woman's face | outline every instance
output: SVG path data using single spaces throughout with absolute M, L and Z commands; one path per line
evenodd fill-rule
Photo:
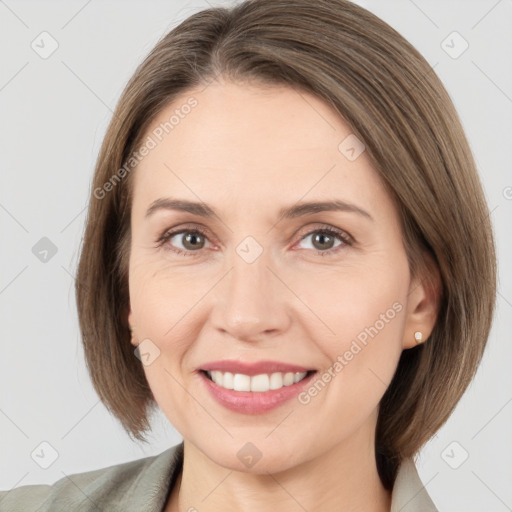
M 284 87 L 264 88 L 213 82 L 203 90 L 188 91 L 162 111 L 144 137 L 147 149 L 133 176 L 132 239 L 129 270 L 130 323 L 134 328 L 148 381 L 158 405 L 183 437 L 216 463 L 229 468 L 255 472 L 284 470 L 343 446 L 372 451 L 378 404 L 394 374 L 402 349 L 414 346 L 413 326 L 409 324 L 410 276 L 397 212 L 361 144 L 334 111 L 316 97 Z M 303 205 L 328 202 L 328 207 Z

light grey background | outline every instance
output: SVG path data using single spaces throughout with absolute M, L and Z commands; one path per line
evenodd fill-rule
M 137 65 L 163 34 L 194 12 L 209 6 L 206 1 L 0 1 L 0 131 L 1 186 L 0 191 L 1 253 L 0 296 L 1 325 L 0 382 L 0 489 L 35 483 L 52 483 L 68 474 L 94 469 L 158 453 L 182 439 L 161 413 L 155 415 L 149 446 L 134 444 L 99 401 L 88 378 L 79 337 L 73 285 L 92 171 L 106 127 L 121 92 Z M 512 510 L 512 282 L 511 275 L 512 247 L 509 232 L 512 209 L 511 141 L 512 137 L 512 0 L 435 1 L 419 0 L 362 0 L 357 2 L 387 21 L 419 49 L 443 81 L 460 114 L 479 167 L 496 232 L 500 267 L 500 277 L 496 316 L 484 359 L 475 379 L 448 422 L 421 452 L 416 467 L 431 496 L 442 511 L 493 512 Z M 44 60 L 31 46 L 32 42 L 39 52 L 51 50 L 51 38 L 39 35 L 46 30 L 59 45 L 55 52 Z M 41 238 L 47 237 L 57 248 L 56 254 L 37 252 Z M 59 455 L 47 470 L 37 465 L 50 462 L 53 448 Z M 464 42 L 455 31 L 470 45 L 467 50 L 455 59 Z M 227 1 L 209 5 L 232 5 Z

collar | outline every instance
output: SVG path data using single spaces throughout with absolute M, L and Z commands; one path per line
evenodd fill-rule
M 145 466 L 125 495 L 126 510 L 135 510 L 143 512 L 162 512 L 171 491 L 182 468 L 183 460 L 184 446 L 183 442 L 170 448 L 158 455 L 145 459 L 149 464 Z M 420 478 L 412 458 L 405 458 L 399 468 L 392 492 L 391 512 L 439 512 L 426 490 Z

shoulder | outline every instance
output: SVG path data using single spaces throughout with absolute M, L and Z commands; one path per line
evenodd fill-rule
M 392 491 L 392 497 L 391 512 L 440 512 L 426 490 L 426 485 L 421 482 L 413 457 L 402 460 Z
M 11 512 L 23 510 L 36 510 L 40 512 L 56 512 L 74 510 L 86 511 L 109 510 L 121 510 L 125 511 L 138 510 L 158 510 L 164 502 L 174 473 L 179 469 L 180 458 L 183 443 L 168 449 L 160 454 L 91 471 L 67 475 L 51 485 L 26 485 L 7 491 L 0 491 L 0 509 L 4 512 Z

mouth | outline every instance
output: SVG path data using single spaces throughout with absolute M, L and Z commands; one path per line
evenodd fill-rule
M 199 370 L 203 375 L 218 386 L 227 390 L 231 390 L 241 392 L 247 392 L 262 393 L 279 390 L 285 387 L 291 386 L 300 382 L 312 375 L 317 370 L 312 370 L 297 372 L 280 372 L 264 373 L 253 375 L 238 373 L 226 372 L 218 370 Z
M 230 361 L 224 360 L 203 365 L 197 372 L 207 391 L 214 400 L 224 408 L 238 413 L 252 415 L 265 413 L 283 405 L 294 398 L 310 383 L 317 371 L 300 366 L 270 361 L 262 361 L 255 363 L 243 363 L 239 361 Z

